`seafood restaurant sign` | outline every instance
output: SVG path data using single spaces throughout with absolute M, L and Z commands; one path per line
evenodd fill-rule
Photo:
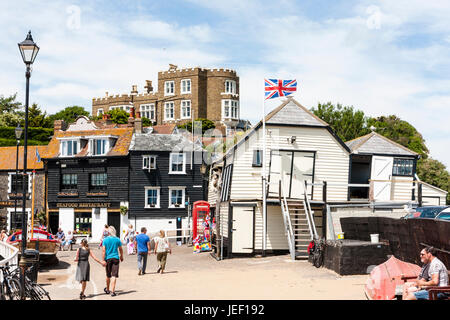
M 99 203 L 56 203 L 56 207 L 59 208 L 108 208 L 112 207 L 110 202 L 101 202 Z

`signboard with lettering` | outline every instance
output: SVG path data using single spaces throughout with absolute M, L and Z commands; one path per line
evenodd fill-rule
M 66 202 L 62 203 L 56 203 L 56 207 L 59 208 L 108 208 L 112 207 L 111 203 L 107 202 L 97 203 L 73 203 Z
M 9 206 L 14 206 L 14 201 L 0 201 L 0 206 L 11 207 Z

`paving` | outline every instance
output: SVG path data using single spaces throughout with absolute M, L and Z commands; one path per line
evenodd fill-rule
M 137 256 L 124 254 L 124 262 L 120 264 L 120 269 L 116 289 L 117 297 L 104 294 L 105 280 L 105 268 L 90 258 L 91 271 L 90 275 L 91 279 L 87 286 L 86 293 L 88 300 L 130 299 L 134 300 L 165 299 L 179 300 L 190 299 L 208 300 L 225 299 L 251 300 L 294 299 L 324 299 L 355 300 L 366 299 L 363 290 L 368 275 L 341 276 L 330 270 L 323 268 L 317 269 L 305 260 L 290 260 L 288 255 L 261 257 L 237 258 L 217 261 L 206 252 L 194 254 L 191 246 L 174 246 L 172 254 L 168 256 L 165 274 L 156 273 L 157 265 L 155 254 L 149 256 L 146 275 L 138 276 Z M 75 281 L 76 265 L 74 261 L 76 250 L 72 251 L 60 251 L 57 255 L 60 261 L 58 265 L 40 269 L 38 280 L 55 300 L 79 300 L 80 284 Z M 97 245 L 90 245 L 94 253 L 100 260 L 101 252 Z

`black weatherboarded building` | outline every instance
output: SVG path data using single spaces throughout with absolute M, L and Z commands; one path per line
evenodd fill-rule
M 188 211 L 194 202 L 205 199 L 204 186 L 205 181 L 200 171 L 203 161 L 203 151 L 199 143 L 194 143 L 181 134 L 155 134 L 150 131 L 146 133 L 134 133 L 129 152 L 130 160 L 130 169 L 129 176 L 130 180 L 129 217 L 130 221 L 134 222 L 135 228 L 139 231 L 144 225 L 152 234 L 162 229 L 169 230 L 187 228 Z

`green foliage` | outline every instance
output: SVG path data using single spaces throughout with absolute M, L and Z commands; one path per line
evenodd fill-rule
M 28 127 L 28 145 L 46 145 L 50 140 L 53 133 L 53 129 L 47 128 L 36 128 Z M 15 131 L 15 127 L 0 127 L 0 139 L 2 140 L 1 145 L 4 146 L 15 146 L 16 144 Z M 24 134 L 22 134 L 21 144 L 23 145 Z
M 17 127 L 17 126 L 23 119 L 24 118 L 16 114 L 11 112 L 6 112 L 1 114 L 0 115 L 0 127 Z
M 14 139 L 8 139 L 0 138 L 0 147 L 12 146 L 16 146 L 16 140 Z M 28 139 L 28 146 L 41 145 L 46 145 L 48 144 L 48 140 L 46 143 L 45 141 L 33 140 Z M 21 140 L 21 144 L 19 145 L 23 146 L 23 140 Z
M 203 118 L 199 118 L 194 120 L 194 123 L 195 125 L 195 121 L 201 121 L 202 123 L 202 134 L 204 134 L 207 130 L 216 128 L 214 122 L 208 119 Z M 184 129 L 190 132 L 192 131 L 192 121 L 191 121 L 179 126 L 179 128 Z M 195 127 L 194 130 L 195 132 Z
M 419 159 L 417 166 L 417 172 L 419 179 L 444 190 L 449 191 L 449 194 L 447 194 L 447 204 L 450 204 L 450 175 L 446 168 L 444 164 L 437 160 L 430 158 L 425 159 Z
M 79 106 L 70 106 L 54 114 L 49 116 L 49 120 L 53 126 L 54 121 L 57 120 L 64 120 L 67 124 L 72 123 L 81 115 L 89 117 L 90 113 L 86 111 L 83 107 Z
M 2 94 L 0 97 L 0 113 L 14 113 L 18 111 L 22 106 L 20 102 L 15 101 L 17 97 L 17 93 L 13 95 L 5 98 Z
M 142 125 L 143 127 L 147 127 L 152 126 L 152 122 L 149 118 L 143 117 L 142 118 Z
M 125 111 L 120 109 L 114 109 L 107 112 L 107 114 L 109 114 L 112 122 L 118 124 L 124 124 L 128 123 L 129 115 L 130 114 Z
M 31 127 L 51 128 L 53 127 L 53 123 L 49 117 L 48 118 L 46 112 L 42 112 L 42 111 L 39 106 L 35 103 L 34 102 L 30 108 L 29 106 L 28 113 L 28 126 Z M 24 121 L 22 121 L 21 124 L 24 128 Z
M 340 103 L 334 106 L 331 102 L 324 104 L 319 103 L 317 107 L 310 110 L 317 116 L 329 124 L 336 133 L 344 142 L 369 133 L 371 131 L 366 126 L 366 118 L 363 111 L 359 110 L 354 110 L 353 106 L 347 106 L 343 107 Z

